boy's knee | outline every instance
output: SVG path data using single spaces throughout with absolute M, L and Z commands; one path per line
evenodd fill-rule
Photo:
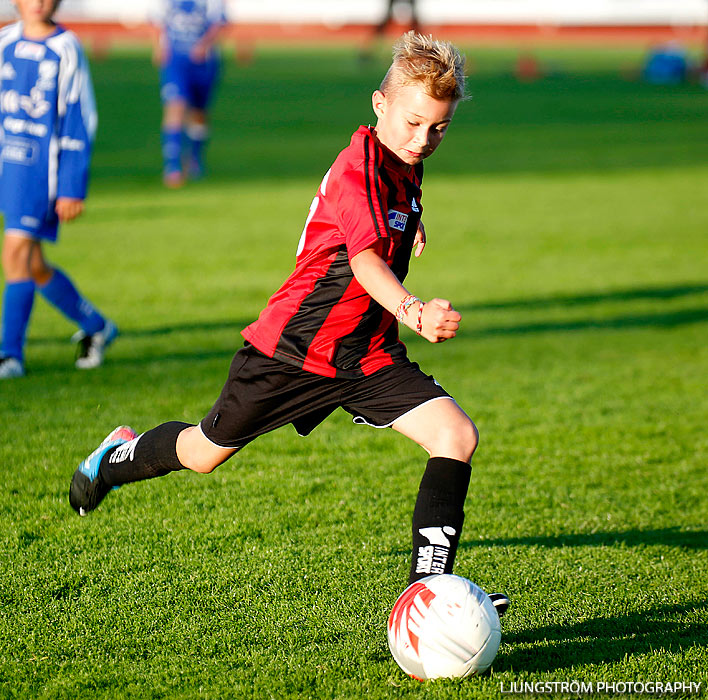
M 177 458 L 185 468 L 199 473 L 208 474 L 212 472 L 232 455 L 234 451 L 218 447 L 211 443 L 204 437 L 195 425 L 182 431 L 178 437 L 176 447 Z
M 6 237 L 2 249 L 2 265 L 4 274 L 6 278 L 11 279 L 24 278 L 30 274 L 29 266 L 30 248 L 29 241 L 18 240 L 16 237 Z
M 203 459 L 189 459 L 185 461 L 181 459 L 180 460 L 184 467 L 192 471 L 203 474 L 210 474 L 220 465 Z
M 208 474 L 212 472 L 218 467 L 221 462 L 214 458 L 214 456 L 194 449 L 178 449 L 177 454 L 180 463 L 187 469 L 204 474 Z
M 47 265 L 43 258 L 37 259 L 33 257 L 30 261 L 29 270 L 29 274 L 36 284 L 42 286 L 46 285 L 51 279 L 54 273 L 53 269 Z
M 459 428 L 456 432 L 460 447 L 461 450 L 468 456 L 468 460 L 471 459 L 478 446 L 479 440 L 479 432 L 475 424 L 468 418 Z
M 473 452 L 476 450 L 479 443 L 479 432 L 475 424 L 471 420 L 470 423 L 471 427 L 470 444 Z
M 163 115 L 163 127 L 168 128 L 181 128 L 184 122 L 186 114 L 186 104 L 182 99 L 170 101 L 165 105 Z
M 477 448 L 479 440 L 479 433 L 474 423 L 465 416 L 448 424 L 438 432 L 437 440 L 438 444 L 434 446 L 431 453 L 437 456 L 446 456 L 460 460 L 469 462 Z

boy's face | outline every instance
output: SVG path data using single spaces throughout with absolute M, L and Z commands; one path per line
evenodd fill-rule
M 387 96 L 379 90 L 375 91 L 372 97 L 373 108 L 378 120 L 376 126 L 376 134 L 380 142 L 402 161 L 409 166 L 414 166 L 432 154 L 440 144 L 453 117 L 458 101 L 454 100 L 439 100 L 428 95 L 421 84 L 402 85 Z
M 15 5 L 22 20 L 27 23 L 47 23 L 51 18 L 60 0 L 14 0 Z

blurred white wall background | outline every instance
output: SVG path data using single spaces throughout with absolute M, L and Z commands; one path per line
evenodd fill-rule
M 486 24 L 617 25 L 708 25 L 708 0 L 418 0 L 418 11 L 422 22 L 434 24 L 475 23 Z M 379 20 L 385 8 L 385 0 L 262 0 L 227 0 L 230 19 L 235 22 L 296 23 L 324 23 L 330 25 L 353 23 L 371 23 Z M 133 23 L 145 21 L 149 12 L 150 0 L 63 0 L 58 15 L 60 19 Z M 10 0 L 0 0 L 0 19 L 8 21 L 16 16 Z

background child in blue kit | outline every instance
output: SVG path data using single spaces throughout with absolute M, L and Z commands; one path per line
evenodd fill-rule
M 156 60 L 160 66 L 161 97 L 164 105 L 162 128 L 163 174 L 165 184 L 170 187 L 179 187 L 184 183 L 185 171 L 182 161 L 183 133 L 186 134 L 188 145 L 186 176 L 200 178 L 204 172 L 204 149 L 208 136 L 208 107 L 219 72 L 220 62 L 215 43 L 226 20 L 223 0 L 162 0 L 154 20 L 160 31 Z
M 14 0 L 21 20 L 0 30 L 0 60 L 2 139 L 0 159 L 0 207 L 4 215 L 2 263 L 5 280 L 0 348 L 0 379 L 24 375 L 24 343 L 36 290 L 81 328 L 74 338 L 79 344 L 76 366 L 83 370 L 101 365 L 104 350 L 118 334 L 115 325 L 100 314 L 79 292 L 64 272 L 48 264 L 43 254 L 42 241 L 56 242 L 59 222 L 70 221 L 81 214 L 86 196 L 91 149 L 97 123 L 95 103 L 87 61 L 76 36 L 51 20 L 61 0 Z

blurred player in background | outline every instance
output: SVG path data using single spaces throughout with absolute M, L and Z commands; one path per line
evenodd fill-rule
M 420 29 L 417 13 L 416 4 L 416 0 L 387 0 L 387 8 L 386 13 L 375 29 L 376 36 L 383 36 L 388 26 L 396 21 L 400 21 L 404 24 L 408 24 L 409 28 L 418 33 Z
M 389 27 L 393 27 L 400 28 L 400 26 L 418 33 L 420 32 L 420 26 L 416 6 L 416 0 L 386 0 L 386 11 L 379 23 L 374 28 L 373 33 L 365 45 L 360 52 L 360 60 L 371 60 L 373 53 L 373 46 L 376 41 L 384 37 Z
M 53 22 L 52 17 L 61 0 L 14 0 L 21 20 L 0 30 L 0 59 L 2 142 L 0 161 L 0 207 L 4 214 L 4 234 L 2 261 L 5 282 L 2 313 L 2 336 L 0 346 L 0 379 L 24 375 L 24 343 L 36 290 L 80 328 L 74 338 L 79 344 L 76 366 L 83 370 L 101 365 L 104 350 L 118 334 L 115 325 L 100 314 L 77 290 L 65 273 L 49 264 L 43 256 L 42 242 L 56 242 L 59 222 L 71 221 L 82 213 L 87 190 L 90 155 L 98 119 L 87 61 L 76 36 Z
M 162 146 L 164 167 L 163 175 L 165 186 L 176 188 L 182 185 L 186 177 L 199 178 L 204 175 L 204 152 L 208 137 L 208 108 L 220 70 L 220 61 L 216 45 L 220 33 L 226 22 L 224 0 L 158 0 L 159 6 L 153 16 L 153 21 L 159 30 L 155 52 L 155 62 L 160 66 L 161 98 L 163 103 Z M 187 141 L 187 163 L 182 163 L 183 135 Z

